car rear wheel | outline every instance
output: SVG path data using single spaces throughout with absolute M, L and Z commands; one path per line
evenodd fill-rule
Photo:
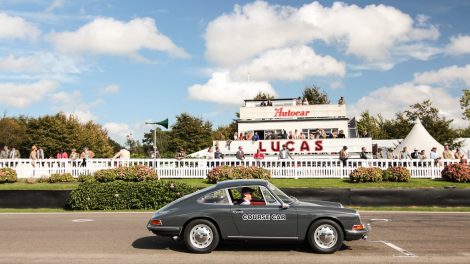
M 310 246 L 315 252 L 323 254 L 330 254 L 336 252 L 342 245 L 344 237 L 343 232 L 340 226 L 335 222 L 331 220 L 327 219 L 322 219 L 313 223 L 310 227 L 308 233 L 308 241 Z
M 184 239 L 186 246 L 191 252 L 198 253 L 209 253 L 216 248 L 219 242 L 219 235 L 217 230 L 213 223 L 207 220 L 203 219 L 197 219 L 190 222 L 186 227 L 184 233 Z

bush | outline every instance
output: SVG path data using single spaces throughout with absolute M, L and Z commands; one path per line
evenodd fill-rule
M 400 182 L 409 182 L 411 178 L 411 174 L 410 174 L 409 170 L 403 167 L 389 167 L 389 168 L 383 171 L 383 176 L 382 174 L 383 181 Z
M 360 167 L 351 172 L 350 177 L 350 181 L 354 183 L 365 182 L 378 182 L 382 181 L 382 170 L 379 168 L 374 167 L 370 168 Z
M 90 175 L 83 174 L 78 177 L 78 182 L 85 182 L 87 183 L 96 182 L 96 180 L 94 176 Z
M 207 174 L 209 183 L 216 183 L 220 181 L 235 179 L 262 179 L 269 180 L 271 177 L 271 173 L 267 170 L 263 168 L 255 167 L 248 167 L 238 166 L 234 167 L 228 166 L 220 166 L 213 169 Z
M 460 164 L 462 163 L 458 164 L 450 164 L 448 165 L 442 170 L 441 175 L 444 180 L 455 182 L 470 182 L 470 165 L 466 164 Z
M 187 184 L 178 182 L 156 181 L 128 182 L 118 181 L 113 182 L 99 183 L 100 182 L 86 183 L 80 183 L 77 189 L 73 190 L 70 194 L 68 204 L 71 209 L 76 210 L 117 210 L 140 209 L 159 209 L 168 203 L 173 201 L 196 190 L 197 189 Z
M 10 168 L 1 168 L 0 171 L 0 184 L 3 183 L 13 183 L 17 181 L 17 176 L 16 171 Z
M 100 170 L 95 172 L 94 176 L 97 182 L 110 182 L 118 180 L 129 182 L 134 182 L 150 180 L 156 180 L 157 176 L 156 172 L 151 168 L 147 166 L 141 165 L 135 165 L 137 166 L 123 167 L 119 167 L 111 169 Z
M 69 173 L 58 174 L 58 173 L 56 174 L 51 174 L 51 175 L 48 180 L 50 184 L 51 183 L 60 183 L 75 182 L 75 180 L 73 176 Z

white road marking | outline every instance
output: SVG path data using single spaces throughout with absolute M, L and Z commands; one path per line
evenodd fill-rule
M 404 249 L 403 249 L 396 245 L 386 241 L 369 241 L 367 242 L 376 243 L 382 243 L 399 252 L 404 256 L 409 257 L 416 257 L 416 255 Z
M 390 222 L 393 220 L 389 219 L 378 219 L 372 218 L 374 219 L 369 219 L 369 222 Z
M 76 219 L 72 220 L 72 222 L 79 223 L 87 222 L 91 222 L 95 220 L 92 219 Z

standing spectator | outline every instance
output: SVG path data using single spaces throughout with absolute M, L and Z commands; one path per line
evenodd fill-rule
M 376 159 L 384 159 L 383 150 L 383 149 L 379 147 L 376 154 Z
M 419 159 L 419 150 L 415 148 L 412 154 L 411 153 L 411 158 L 414 159 Z
M 344 147 L 340 150 L 339 154 L 339 158 L 342 162 L 343 166 L 346 166 L 347 164 L 347 160 L 349 157 L 349 153 L 348 155 L 347 148 L 348 150 L 347 146 L 342 146 Z
M 77 165 L 77 160 L 79 159 L 79 155 L 74 147 L 71 151 L 70 158 L 72 161 L 72 166 L 76 167 Z
M 302 101 L 301 97 L 298 97 L 295 102 L 295 105 L 299 106 L 297 105 L 302 105 Z
M 16 159 L 20 158 L 20 154 L 18 150 L 17 150 L 13 147 L 12 147 L 9 153 L 9 159 Z
M 454 155 L 454 158 L 460 160 L 464 159 L 465 157 L 464 153 L 459 149 L 457 149 Z
M 393 153 L 393 149 L 392 148 L 388 148 L 386 155 L 387 153 L 387 159 L 394 159 Z
M 309 105 L 309 103 L 306 97 L 304 97 L 302 104 L 305 105 Z
M 438 158 L 439 158 L 439 157 L 436 152 L 437 150 L 437 148 L 435 147 L 433 147 L 430 152 L 430 159 L 435 160 Z
M 8 159 L 9 154 L 9 150 L 8 146 L 5 145 L 3 149 L 0 153 L 0 158 L 3 159 Z
M 407 146 L 404 146 L 401 152 L 400 153 L 400 159 L 409 159 L 413 158 L 412 155 L 411 157 L 407 150 Z M 418 150 L 416 149 L 413 151 L 417 152 Z
M 185 158 L 186 157 L 186 153 L 183 148 L 179 148 L 179 150 L 176 155 L 176 159 L 179 160 L 181 160 Z
M 88 147 L 84 147 L 83 150 L 83 151 L 80 156 L 81 160 L 82 158 L 82 162 L 81 166 L 84 167 L 88 166 L 87 165 L 87 161 L 88 159 L 92 159 L 94 156 L 94 155 L 93 151 L 89 150 Z
M 238 134 L 239 133 L 235 132 L 233 138 L 234 141 L 238 140 Z
M 264 153 L 263 153 L 259 150 L 261 149 L 257 149 L 257 151 L 254 155 L 254 159 L 258 160 L 266 158 L 265 157 Z
M 422 160 L 426 160 L 427 158 L 425 151 L 426 150 L 421 150 L 421 151 L 418 156 L 419 159 Z
M 114 155 L 112 159 L 116 159 L 118 158 L 122 160 L 129 160 L 130 158 L 130 151 L 125 148 L 122 148 L 121 150 Z
M 224 154 L 222 153 L 221 152 L 219 147 L 216 147 L 216 150 L 214 154 L 214 159 L 222 159 L 224 158 Z
M 446 159 L 453 159 L 453 155 L 454 156 L 450 150 L 449 149 L 449 145 L 447 144 L 444 145 L 445 150 L 443 152 L 443 158 Z
M 243 160 L 245 159 L 245 155 L 243 151 L 243 147 L 241 145 L 240 147 L 239 145 L 238 150 L 236 154 L 236 158 L 239 160 Z
M 45 156 L 43 148 L 39 146 L 37 150 L 37 158 L 38 160 L 42 160 L 45 159 Z
M 31 149 L 30 156 L 29 154 L 29 159 L 33 160 L 33 163 L 36 159 L 37 161 L 37 148 L 34 144 Z
M 363 159 L 368 159 L 366 148 L 367 147 L 362 147 L 361 149 L 360 158 Z
M 345 103 L 344 97 L 342 95 L 338 101 L 338 105 L 344 105 Z
M 59 152 L 56 154 L 56 158 L 59 159 L 68 159 L 68 155 L 66 151 L 63 150 L 63 148 L 60 148 Z
M 273 106 L 272 101 L 269 99 L 268 98 L 267 105 L 268 106 Z
M 215 155 L 213 151 L 213 147 L 211 145 L 208 149 L 208 150 L 205 157 L 206 157 L 206 159 L 210 160 L 215 158 Z
M 287 148 L 288 147 L 284 144 L 283 146 L 282 144 L 282 148 L 279 152 L 278 158 L 284 160 L 288 158 L 293 159 L 293 157 Z

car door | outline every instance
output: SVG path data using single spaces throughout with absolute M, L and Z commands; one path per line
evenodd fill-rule
M 297 239 L 297 212 L 295 208 L 282 208 L 281 204 L 265 186 L 251 186 L 250 188 L 257 189 L 264 202 L 257 205 L 232 205 L 232 219 L 238 231 L 238 236 L 240 237 L 273 238 Z

